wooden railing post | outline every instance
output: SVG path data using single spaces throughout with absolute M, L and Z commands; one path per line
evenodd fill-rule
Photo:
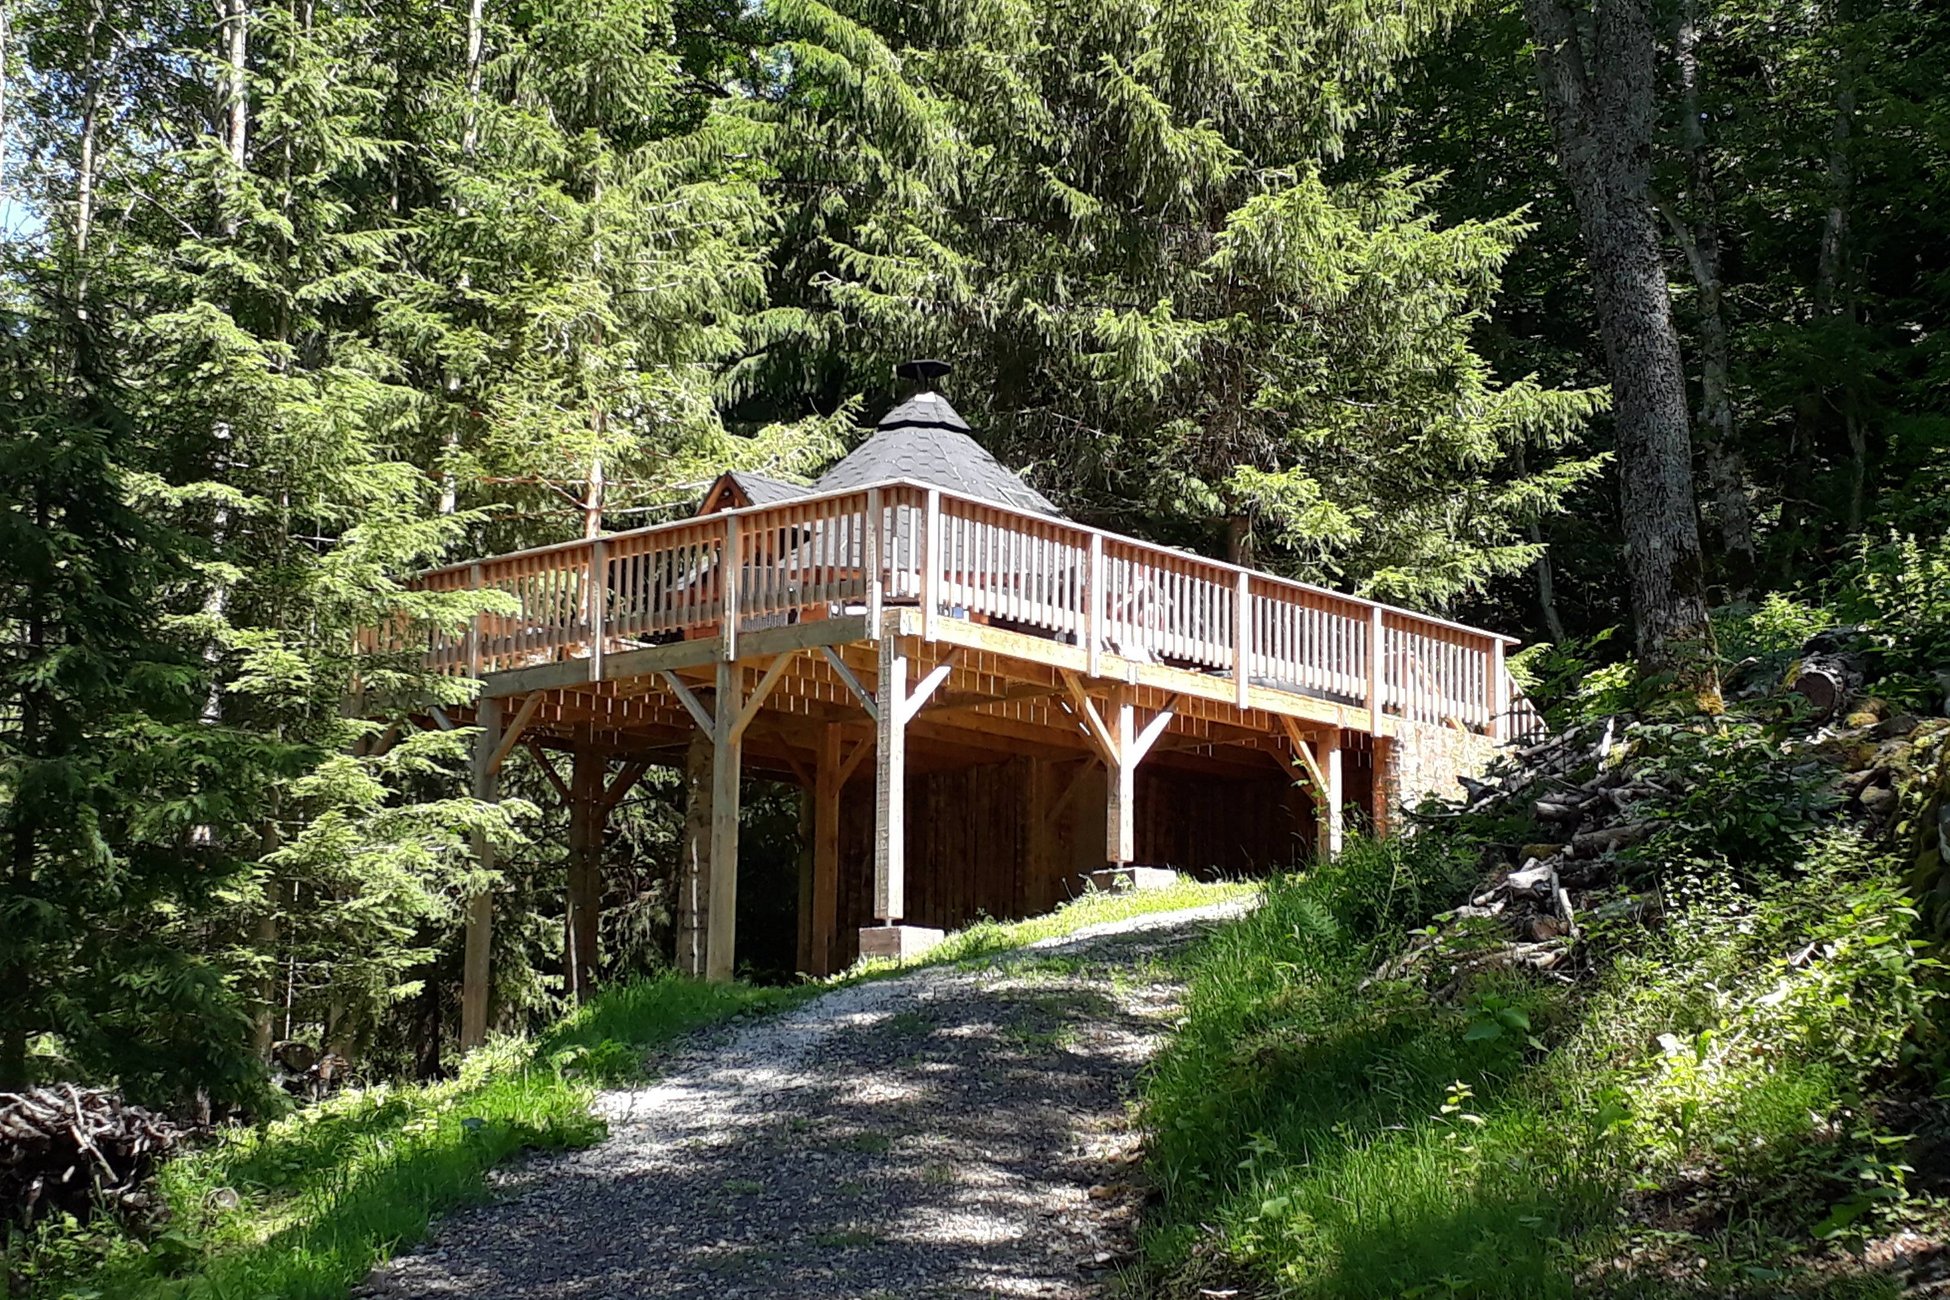
M 940 602 L 940 584 L 943 565 L 940 532 L 940 491 L 934 487 L 926 491 L 920 543 L 920 577 L 921 633 L 924 640 L 933 641 Z
M 468 674 L 471 678 L 479 679 L 482 673 L 481 630 L 481 615 L 478 610 L 471 616 L 467 639 L 467 652 Z M 469 590 L 479 592 L 482 586 L 482 567 L 478 562 L 470 566 Z
M 1250 574 L 1242 569 L 1235 575 L 1233 626 L 1233 647 L 1236 705 L 1243 710 L 1248 705 L 1250 682 L 1250 663 L 1252 646 Z
M 726 517 L 726 530 L 720 566 L 722 577 L 721 583 L 723 614 L 721 628 L 722 657 L 727 661 L 735 661 L 740 592 L 739 571 L 741 563 L 739 541 L 740 516 L 733 512 Z
M 1102 649 L 1104 638 L 1104 587 L 1102 535 L 1094 531 L 1090 535 L 1085 587 L 1084 632 L 1087 649 L 1088 674 L 1093 678 L 1100 675 Z
M 869 635 L 878 637 L 884 593 L 884 582 L 882 556 L 882 531 L 885 520 L 885 506 L 881 489 L 875 488 L 868 491 L 865 512 L 865 527 L 861 542 L 861 561 L 867 585 L 865 602 Z
M 1370 735 L 1381 735 L 1386 684 L 1385 663 L 1385 632 L 1383 610 L 1377 605 L 1370 608 L 1368 656 L 1368 699 L 1370 714 Z
M 607 542 L 599 537 L 591 541 L 586 590 L 586 603 L 590 628 L 591 658 L 591 681 L 603 680 L 608 599 Z
M 1501 741 L 1506 738 L 1507 690 L 1508 681 L 1504 661 L 1504 645 L 1502 639 L 1492 636 L 1488 658 L 1487 700 L 1489 711 L 1487 734 L 1494 740 Z

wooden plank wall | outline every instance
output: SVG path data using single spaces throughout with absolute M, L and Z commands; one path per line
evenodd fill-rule
M 951 930 L 985 915 L 1007 919 L 1046 912 L 1081 891 L 1083 874 L 1103 866 L 1105 775 L 1097 763 L 1079 773 L 1077 765 L 1021 759 L 909 776 L 907 809 L 908 897 L 906 921 Z M 1136 831 L 1139 861 L 1201 875 L 1255 876 L 1294 866 L 1314 840 L 1311 799 L 1269 763 L 1264 777 L 1215 776 L 1157 765 L 1139 770 Z M 873 789 L 870 777 L 855 777 L 842 796 L 836 969 L 857 958 L 859 927 L 873 924 Z M 1348 802 L 1365 808 L 1372 775 L 1371 749 L 1351 746 L 1344 757 Z M 1041 815 L 1074 780 L 1078 786 L 1059 817 Z

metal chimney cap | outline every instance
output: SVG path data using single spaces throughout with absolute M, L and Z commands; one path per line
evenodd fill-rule
M 896 364 L 894 370 L 897 377 L 904 379 L 925 383 L 937 380 L 951 373 L 953 366 L 949 361 L 935 359 L 915 359 Z

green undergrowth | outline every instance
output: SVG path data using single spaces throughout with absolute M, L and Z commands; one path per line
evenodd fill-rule
M 1481 879 L 1484 846 L 1464 821 L 1384 844 L 1357 842 L 1336 862 L 1271 882 L 1261 908 L 1218 931 L 1191 955 L 1186 1020 L 1147 1078 L 1143 1104 L 1162 1207 L 1147 1223 L 1142 1285 L 1160 1295 L 1238 1293 L 1304 1297 L 1895 1296 L 1901 1283 L 1864 1245 L 1908 1228 L 1940 1233 L 1944 1206 L 1914 1167 L 1943 1142 L 1931 1089 L 1940 1074 L 1934 1012 L 1941 972 L 1919 943 L 1898 857 L 1823 803 L 1815 774 L 1765 729 L 1730 720 L 1704 733 L 1653 729 L 1640 762 L 1682 764 L 1705 756 L 1716 770 L 1752 776 L 1742 793 L 1701 784 L 1668 809 L 1666 828 L 1625 863 L 1617 903 L 1586 917 L 1576 974 L 1517 974 L 1491 960 L 1403 970 L 1392 960 L 1431 936 L 1427 921 L 1467 901 Z
M 137 1237 L 108 1223 L 52 1225 L 9 1261 L 30 1296 L 132 1300 L 337 1300 L 380 1262 L 423 1236 L 435 1215 L 484 1197 L 486 1172 L 519 1151 L 587 1146 L 604 1132 L 589 1110 L 594 1087 L 642 1080 L 659 1050 L 704 1027 L 796 1006 L 835 986 L 926 965 L 976 960 L 1093 925 L 1239 897 L 1247 886 L 1182 883 L 1170 888 L 1129 895 L 1088 894 L 1050 915 L 1008 924 L 983 920 L 908 963 L 865 963 L 831 980 L 788 987 L 706 983 L 670 974 L 606 990 L 534 1040 L 502 1039 L 469 1058 L 458 1079 L 429 1084 L 380 1085 L 350 1090 L 273 1122 L 226 1132 L 215 1144 L 165 1165 L 156 1188 L 170 1212 L 166 1228 Z

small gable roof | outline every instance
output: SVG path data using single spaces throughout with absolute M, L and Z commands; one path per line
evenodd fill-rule
M 1062 512 L 973 440 L 967 423 L 941 394 L 926 391 L 899 404 L 884 416 L 871 436 L 818 480 L 814 491 L 840 491 L 897 479 L 911 480 L 985 501 L 1055 516 Z
M 729 471 L 719 476 L 707 491 L 698 510 L 699 515 L 748 506 L 762 507 L 777 504 L 810 494 L 814 489 L 804 484 L 747 471 Z

